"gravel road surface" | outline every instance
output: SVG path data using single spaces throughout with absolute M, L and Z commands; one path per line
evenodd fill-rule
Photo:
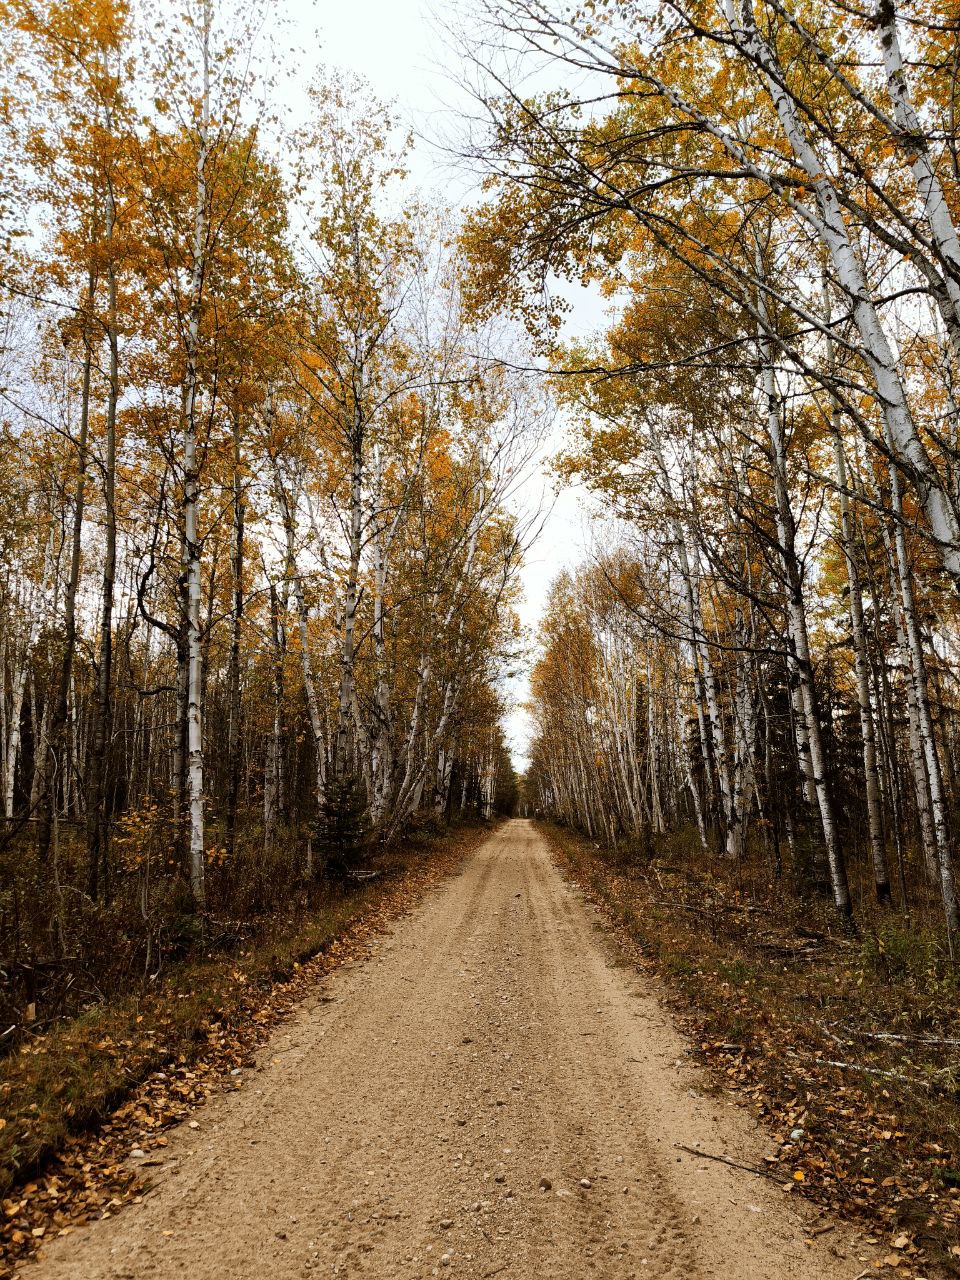
M 49 1245 L 41 1262 L 22 1268 L 31 1280 L 134 1280 L 181 1277 L 203 1280 L 284 1280 L 290 1277 L 502 1277 L 506 1280 L 669 1279 L 850 1280 L 864 1270 L 851 1237 L 839 1227 L 813 1237 L 805 1227 L 814 1212 L 771 1181 L 679 1150 L 678 1143 L 755 1164 L 772 1145 L 741 1108 L 709 1096 L 650 979 L 620 965 L 596 915 L 559 873 L 532 823 L 508 821 L 418 909 L 373 943 L 369 958 L 341 970 L 264 1049 L 240 1090 L 214 1099 L 172 1135 L 144 1202 Z

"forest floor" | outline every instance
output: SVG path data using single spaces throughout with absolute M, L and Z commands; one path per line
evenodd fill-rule
M 158 1148 L 146 1131 L 127 1163 L 147 1184 L 136 1204 L 46 1245 L 39 1265 L 23 1270 L 33 1280 L 140 1280 L 189 1275 L 201 1280 L 322 1275 L 514 1277 L 518 1280 L 649 1277 L 689 1280 L 852 1280 L 869 1276 L 876 1249 L 799 1197 L 795 1180 L 764 1163 L 778 1158 L 769 1134 L 730 1100 L 710 1096 L 704 1075 L 662 1004 L 659 984 L 616 950 L 608 925 L 561 873 L 534 825 L 515 819 L 491 836 L 413 912 L 383 931 L 358 957 L 329 976 L 237 1075 L 240 1088 L 215 1095 Z
M 864 1227 L 874 1275 L 905 1277 L 960 1276 L 960 983 L 956 969 L 945 958 L 934 909 L 915 903 L 911 920 L 873 903 L 868 885 L 855 884 L 859 933 L 850 937 L 823 898 L 799 896 L 759 858 L 735 863 L 721 857 L 707 858 L 676 839 L 663 838 L 638 858 L 602 848 L 566 829 L 545 824 L 541 829 L 560 865 L 601 912 L 625 959 L 660 981 L 662 997 L 716 1090 L 750 1108 L 771 1137 L 768 1171 L 779 1178 L 796 1180 L 801 1196 Z

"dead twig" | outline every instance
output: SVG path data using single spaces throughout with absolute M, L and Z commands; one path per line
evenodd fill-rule
M 815 1024 L 825 1035 L 835 1043 L 842 1046 L 849 1046 L 850 1042 L 841 1038 L 832 1032 L 827 1025 L 818 1021 Z
M 767 942 L 758 940 L 744 939 L 744 943 L 755 949 L 764 951 L 792 959 L 809 959 L 818 958 L 820 952 L 826 944 L 817 942 L 796 946 L 786 944 Z
M 848 1027 L 841 1028 L 849 1035 L 874 1040 L 916 1044 L 938 1047 L 955 1047 L 960 1046 L 960 1038 L 945 1038 L 917 1035 L 883 1032 L 874 1032 Z
M 907 1075 L 902 1073 L 872 1067 L 862 1064 L 821 1058 L 811 1055 L 800 1054 L 789 1050 L 787 1056 L 800 1061 L 806 1061 L 815 1066 L 832 1067 L 837 1069 L 857 1071 L 901 1082 L 924 1086 L 929 1088 L 934 1082 L 932 1078 Z M 953 1066 L 936 1070 L 931 1075 L 946 1075 L 953 1071 Z
M 784 1186 L 788 1180 L 780 1178 L 770 1171 L 761 1167 L 737 1161 L 726 1155 L 709 1152 L 679 1143 L 674 1143 L 675 1148 L 693 1155 L 724 1164 L 730 1167 L 749 1172 L 759 1176 L 765 1177 Z

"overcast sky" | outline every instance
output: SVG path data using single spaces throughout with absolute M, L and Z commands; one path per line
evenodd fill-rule
M 442 21 L 452 18 L 452 5 L 436 0 L 429 7 L 418 0 L 319 0 L 279 0 L 298 27 L 299 42 L 307 52 L 304 71 L 313 63 L 362 75 L 380 99 L 391 103 L 417 136 L 410 169 L 417 186 L 444 201 L 469 202 L 474 186 L 469 174 L 453 172 L 448 156 L 429 139 L 449 136 L 456 127 L 456 109 L 469 110 L 469 98 L 458 86 L 458 75 L 431 11 Z M 536 545 L 529 552 L 523 575 L 522 619 L 534 640 L 549 583 L 560 569 L 578 562 L 589 539 L 589 524 L 583 499 L 569 489 L 554 497 L 551 480 L 543 469 L 531 476 L 521 499 L 533 510 L 545 495 L 552 508 Z M 507 728 L 516 768 L 524 769 L 531 725 L 521 706 L 527 695 L 527 672 L 508 690 L 512 705 Z M 577 302 L 572 323 L 580 331 L 596 326 L 602 318 L 600 306 L 588 299 Z M 547 450 L 560 448 L 564 432 L 561 424 Z

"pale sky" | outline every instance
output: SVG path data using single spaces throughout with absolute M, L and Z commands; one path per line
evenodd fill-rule
M 351 0 L 336 4 L 326 0 L 276 0 L 293 22 L 309 58 L 301 73 L 308 77 L 312 66 L 342 69 L 365 78 L 379 99 L 392 104 L 417 137 L 410 168 L 416 186 L 446 202 L 470 202 L 474 183 L 468 174 L 453 171 L 449 157 L 428 140 L 455 132 L 457 106 L 469 111 L 470 105 L 430 11 L 443 20 L 452 16 L 452 5 L 436 0 L 430 7 L 417 0 Z M 549 584 L 558 571 L 581 560 L 589 535 L 585 501 L 570 489 L 553 498 L 552 482 L 542 467 L 531 477 L 519 500 L 534 510 L 545 494 L 553 505 L 537 544 L 529 552 L 522 576 L 524 598 L 519 612 L 533 644 Z M 526 767 L 531 722 L 521 706 L 527 696 L 527 671 L 510 686 L 511 709 L 507 725 L 511 751 L 518 771 Z M 587 331 L 603 320 L 602 307 L 591 299 L 576 298 L 571 331 Z M 561 423 L 544 453 L 558 450 L 565 432 Z

